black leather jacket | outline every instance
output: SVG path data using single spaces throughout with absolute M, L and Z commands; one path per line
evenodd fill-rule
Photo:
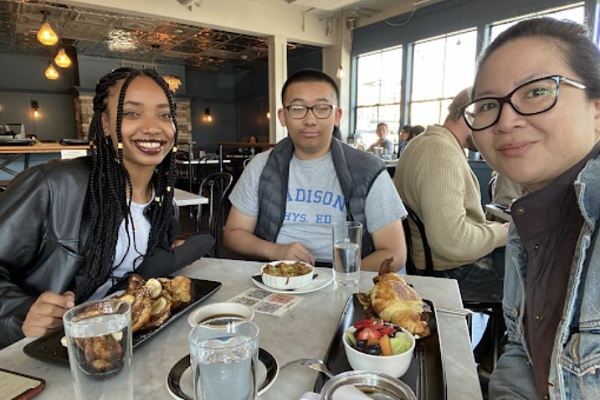
M 87 238 L 87 193 L 91 162 L 90 156 L 66 161 L 56 160 L 28 169 L 14 179 L 7 191 L 0 195 L 0 349 L 24 337 L 21 327 L 29 309 L 39 295 L 48 290 L 59 293 L 74 289 L 81 276 L 77 274 L 83 260 L 81 250 Z M 147 254 L 136 272 L 145 277 L 168 275 L 201 257 L 214 242 L 210 236 L 198 235 L 187 240 L 185 244 L 170 251 L 170 245 L 176 238 L 179 228 L 177 206 L 175 210 L 166 236 L 162 242 L 151 254 Z

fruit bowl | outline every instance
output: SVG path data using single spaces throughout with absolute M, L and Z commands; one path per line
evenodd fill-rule
M 303 262 L 290 260 L 285 260 L 283 261 L 276 261 L 266 264 L 261 268 L 262 282 L 267 286 L 277 289 L 296 289 L 304 287 L 310 284 L 313 281 L 314 267 L 309 264 Z
M 415 337 L 403 328 L 401 328 L 401 332 L 397 332 L 396 335 L 404 335 L 409 342 L 408 349 L 401 353 L 392 355 L 372 355 L 356 350 L 349 342 L 348 334 L 343 334 L 343 342 L 347 359 L 352 369 L 357 370 L 372 371 L 384 373 L 398 378 L 404 375 L 408 369 L 412 360 L 415 344 Z M 354 328 L 350 328 L 347 332 L 352 332 Z

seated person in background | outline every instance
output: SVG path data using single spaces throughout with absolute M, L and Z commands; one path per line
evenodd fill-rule
M 383 149 L 382 158 L 389 159 L 393 156 L 394 152 L 394 142 L 390 139 L 388 137 L 389 130 L 387 124 L 383 123 L 379 123 L 377 126 L 376 133 L 379 139 L 369 147 L 367 151 L 373 153 L 376 146 L 377 147 L 382 147 Z
M 408 140 L 409 132 L 412 127 L 411 125 L 406 125 L 401 128 L 399 135 L 400 140 L 398 149 L 397 158 L 399 158 L 400 154 L 403 152 L 406 147 L 408 143 Z
M 411 141 L 399 160 L 394 179 L 396 187 L 405 204 L 415 212 L 423 222 L 432 254 L 434 269 L 437 276 L 457 279 L 462 293 L 493 293 L 502 298 L 504 267 L 502 254 L 492 254 L 494 250 L 506 245 L 508 225 L 487 221 L 481 203 L 481 197 L 478 180 L 468 164 L 464 151 L 470 131 L 462 117 L 460 108 L 469 101 L 468 90 L 463 90 L 453 100 L 448 109 L 449 113 L 443 125 L 430 125 L 425 132 Z M 419 230 L 411 223 L 414 262 L 418 269 L 425 269 L 425 259 Z
M 240 147 L 237 151 L 244 155 L 253 156 L 258 153 L 262 151 L 262 147 Z M 250 135 L 247 142 L 249 144 L 254 144 L 258 143 L 258 137 L 255 135 Z
M 507 209 L 510 209 L 511 205 L 514 201 L 527 193 L 526 188 L 521 184 L 510 179 L 503 175 L 499 175 L 497 171 L 493 171 L 490 181 L 491 190 L 491 199 L 493 204 L 499 205 Z
M 408 132 L 407 143 L 409 142 L 417 136 L 424 132 L 425 130 L 425 128 L 423 126 L 419 125 L 415 125 L 410 128 Z
M 464 116 L 471 127 L 476 145 L 491 167 L 500 174 L 524 186 L 530 192 L 512 204 L 513 225 L 510 229 L 506 253 L 507 261 L 503 307 L 509 340 L 490 380 L 489 389 L 490 399 L 600 399 L 600 324 L 599 320 L 600 298 L 600 214 L 600 51 L 585 27 L 570 21 L 547 18 L 534 18 L 518 23 L 502 33 L 487 48 L 480 59 L 473 90 L 474 101 L 465 109 Z
M 338 106 L 339 90 L 334 80 L 324 73 L 316 70 L 305 70 L 292 75 L 282 87 L 282 108 L 278 112 L 279 121 L 288 129 L 289 136 L 278 143 L 273 149 L 257 155 L 247 166 L 230 196 L 232 206 L 224 231 L 224 242 L 227 247 L 243 255 L 266 260 L 298 260 L 314 264 L 316 260 L 331 262 L 333 258 L 331 224 L 352 219 L 363 224 L 362 269 L 377 271 L 385 258 L 394 257 L 394 266 L 396 270 L 404 265 L 406 252 L 401 219 L 406 212 L 382 161 L 367 153 L 354 149 L 332 137 L 334 126 L 339 124 L 342 112 Z
M 26 336 L 40 336 L 62 325 L 62 315 L 76 303 L 105 296 L 113 286 L 133 271 L 145 277 L 168 275 L 199 258 L 214 242 L 213 238 L 196 236 L 172 250 L 179 229 L 177 209 L 173 201 L 173 189 L 176 177 L 175 158 L 177 135 L 175 120 L 175 103 L 167 84 L 154 70 L 120 68 L 99 79 L 93 103 L 94 109 L 89 135 L 93 145 L 90 157 L 54 161 L 33 167 L 20 174 L 0 198 L 0 347 L 6 346 Z

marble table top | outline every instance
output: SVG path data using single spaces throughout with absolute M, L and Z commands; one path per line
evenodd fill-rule
M 254 320 L 260 327 L 260 346 L 272 354 L 281 365 L 289 361 L 300 358 L 323 358 L 335 331 L 342 311 L 349 295 L 345 290 L 333 288 L 333 284 L 316 292 L 299 295 L 305 297 L 297 306 L 281 317 L 257 313 Z M 171 398 L 166 386 L 166 379 L 172 366 L 188 353 L 188 336 L 191 329 L 187 321 L 188 312 L 134 351 L 133 359 L 135 398 L 149 400 Z M 463 316 L 438 312 L 438 323 L 447 387 L 447 399 L 452 400 L 478 400 L 482 398 L 477 374 L 469 340 L 466 320 Z M 259 272 L 261 263 L 220 259 L 204 258 L 181 270 L 180 274 L 195 278 L 219 281 L 223 284 L 220 290 L 199 305 L 226 301 L 254 286 L 250 277 Z M 1 367 L 46 379 L 46 388 L 35 398 L 40 400 L 74 398 L 70 369 L 65 365 L 57 365 L 33 359 L 23 353 L 23 347 L 34 339 L 24 339 L 0 351 Z M 294 367 L 281 370 L 274 384 L 261 396 L 260 400 L 298 400 L 302 394 L 313 389 L 317 373 L 305 367 Z M 425 298 L 432 301 L 438 307 L 461 308 L 462 304 L 455 280 L 413 276 L 407 276 L 406 280 Z M 368 291 L 372 286 L 373 272 L 361 272 L 360 291 Z

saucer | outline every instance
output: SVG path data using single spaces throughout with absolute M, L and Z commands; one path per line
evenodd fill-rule
M 330 268 L 315 268 L 315 277 L 309 285 L 295 289 L 276 289 L 263 284 L 261 275 L 253 275 L 251 278 L 253 283 L 260 288 L 267 291 L 275 293 L 292 294 L 302 294 L 314 292 L 324 288 L 333 282 L 333 276 Z
M 194 400 L 193 392 L 192 373 L 190 365 L 190 358 L 187 354 L 172 367 L 167 378 L 166 385 L 169 392 L 174 399 L 183 400 Z M 279 366 L 277 361 L 274 356 L 262 348 L 259 348 L 259 361 L 256 372 L 258 392 L 259 396 L 268 390 L 275 381 L 279 372 Z

